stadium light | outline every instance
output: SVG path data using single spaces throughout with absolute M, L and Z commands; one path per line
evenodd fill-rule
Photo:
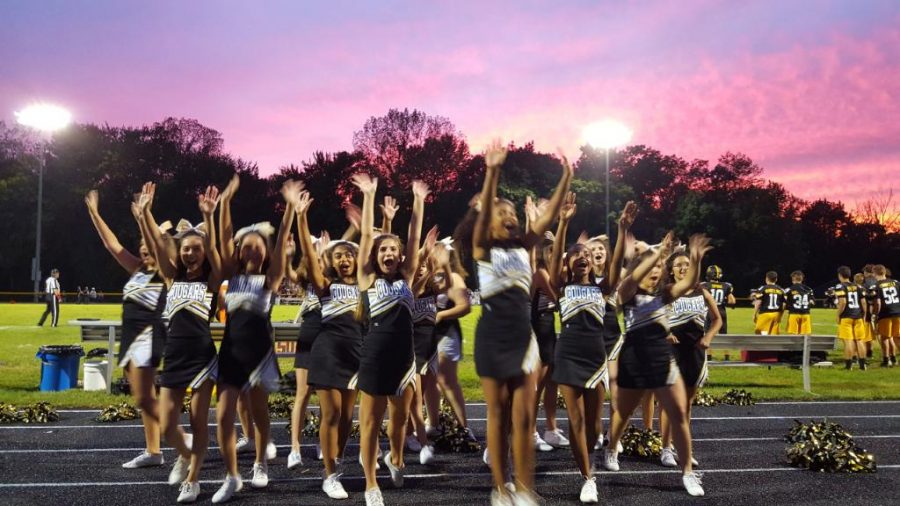
M 605 150 L 605 197 L 606 202 L 605 217 L 605 228 L 607 237 L 611 239 L 610 231 L 609 214 L 610 206 L 609 201 L 610 197 L 609 186 L 609 153 L 610 149 L 621 147 L 628 143 L 631 139 L 633 134 L 632 130 L 622 123 L 613 119 L 607 119 L 592 123 L 586 126 L 583 131 L 583 139 L 592 147 Z
M 72 116 L 69 111 L 61 107 L 45 103 L 35 103 L 15 113 L 17 122 L 22 125 L 39 131 L 48 136 L 68 126 L 71 121 Z M 34 284 L 34 301 L 38 302 L 42 290 L 40 286 L 41 278 L 40 262 L 41 258 L 42 206 L 43 180 L 43 174 L 46 162 L 46 144 L 44 144 L 40 158 L 37 210 L 35 255 L 32 262 L 32 276 Z

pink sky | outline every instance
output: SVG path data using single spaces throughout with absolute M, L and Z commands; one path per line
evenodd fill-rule
M 619 118 L 635 129 L 634 141 L 685 157 L 715 160 L 725 150 L 745 152 L 765 168 L 765 176 L 782 183 L 801 198 L 843 200 L 852 210 L 854 203 L 886 188 L 900 189 L 900 5 L 892 1 L 649 1 L 497 2 L 483 8 L 482 2 L 339 2 L 319 5 L 295 2 L 6 2 L 0 13 L 11 25 L 0 32 L 0 120 L 13 121 L 12 112 L 35 98 L 66 104 L 81 122 L 138 125 L 173 116 L 192 117 L 222 132 L 228 152 L 258 163 L 263 174 L 308 159 L 313 151 L 351 149 L 352 135 L 369 116 L 383 114 L 391 107 L 409 107 L 450 118 L 467 137 L 475 152 L 497 135 L 520 144 L 533 139 L 540 150 L 553 151 L 557 145 L 576 157 L 583 125 L 607 117 Z

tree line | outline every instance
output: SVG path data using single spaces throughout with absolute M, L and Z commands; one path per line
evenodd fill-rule
M 314 152 L 309 160 L 285 166 L 270 176 L 261 176 L 256 164 L 224 152 L 222 134 L 192 119 L 170 119 L 139 127 L 75 124 L 43 144 L 21 128 L 0 122 L 0 219 L 4 240 L 0 242 L 0 291 L 26 291 L 31 289 L 30 268 L 34 247 L 38 169 L 41 156 L 45 158 L 42 272 L 60 268 L 65 289 L 86 284 L 117 292 L 127 277 L 103 249 L 84 207 L 83 196 L 91 189 L 99 189 L 101 213 L 125 245 L 136 248 L 139 236 L 128 206 L 144 181 L 157 182 L 156 219 L 200 221 L 196 197 L 208 184 L 223 187 L 235 172 L 241 177 L 241 187 L 232 205 L 236 227 L 267 220 L 277 224 L 281 205 L 278 190 L 287 178 L 301 179 L 316 200 L 309 214 L 312 230 L 328 230 L 334 238 L 347 227 L 341 207 L 356 199 L 349 177 L 359 170 L 380 177 L 379 193 L 395 196 L 400 206 L 396 223 L 405 224 L 411 210 L 411 180 L 422 179 L 434 190 L 426 208 L 426 228 L 435 225 L 448 236 L 468 209 L 468 202 L 479 191 L 485 167 L 482 155 L 472 152 L 466 140 L 449 119 L 416 111 L 391 109 L 385 116 L 369 118 L 353 136 L 353 150 L 330 153 Z M 776 270 L 786 281 L 791 270 L 803 269 L 811 286 L 822 287 L 834 280 L 836 266 L 847 264 L 858 270 L 865 263 L 895 263 L 900 245 L 895 212 L 850 212 L 842 203 L 821 199 L 810 202 L 795 197 L 781 185 L 763 178 L 763 169 L 745 154 L 726 152 L 715 161 L 689 160 L 640 144 L 610 152 L 610 214 L 604 212 L 604 151 L 581 146 L 571 190 L 578 193 L 579 210 L 570 227 L 572 241 L 582 231 L 599 235 L 629 199 L 637 202 L 641 212 L 634 234 L 653 243 L 671 228 L 683 239 L 697 231 L 713 237 L 715 248 L 707 261 L 720 265 L 740 296 L 761 283 L 765 271 Z M 562 169 L 559 159 L 528 144 L 511 146 L 501 177 L 499 194 L 521 205 L 527 196 L 549 197 Z M 870 201 L 860 209 L 883 209 L 885 202 Z

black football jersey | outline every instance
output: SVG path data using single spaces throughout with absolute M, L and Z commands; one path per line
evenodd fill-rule
M 709 292 L 715 301 L 720 311 L 724 310 L 728 300 L 729 295 L 731 295 L 733 291 L 733 287 L 731 283 L 720 281 L 714 281 L 710 282 L 704 282 L 700 285 Z
M 887 318 L 900 316 L 900 282 L 892 279 L 886 279 L 877 282 L 873 290 L 876 298 L 880 301 L 880 306 L 878 318 Z
M 837 300 L 845 299 L 846 303 L 845 307 L 839 318 L 845 318 L 858 319 L 863 317 L 861 302 L 865 297 L 865 289 L 854 283 L 849 282 L 847 283 L 841 283 L 835 286 L 834 293 Z
M 771 285 L 767 284 L 762 286 L 756 290 L 760 301 L 759 313 L 770 313 L 783 311 L 785 304 L 785 293 L 783 289 L 777 285 Z
M 809 287 L 800 283 L 792 285 L 785 290 L 785 294 L 788 310 L 790 314 L 810 314 L 810 301 L 814 298 L 813 290 Z

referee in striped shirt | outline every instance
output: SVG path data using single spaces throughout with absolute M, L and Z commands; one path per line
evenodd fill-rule
M 52 315 L 51 326 L 58 327 L 59 309 L 59 303 L 61 296 L 61 292 L 60 285 L 58 280 L 59 276 L 59 270 L 54 268 L 51 272 L 51 275 L 45 280 L 45 294 L 47 306 L 37 326 L 43 326 L 48 315 Z

